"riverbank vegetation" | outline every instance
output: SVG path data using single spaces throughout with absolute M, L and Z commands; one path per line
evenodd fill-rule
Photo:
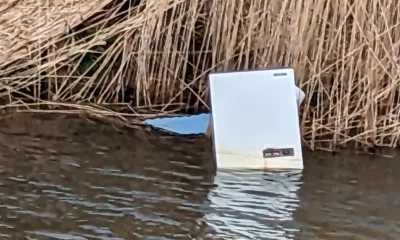
M 208 0 L 147 0 L 113 1 L 109 0 L 49 1 L 7 0 L 0 8 L 0 95 L 3 107 L 17 106 L 32 109 L 36 106 L 46 106 L 54 111 L 58 105 L 70 111 L 78 109 L 92 111 L 99 115 L 116 114 L 122 118 L 137 114 L 176 112 L 198 112 L 207 111 L 207 72 L 216 71 L 291 66 L 296 70 L 296 81 L 307 95 L 301 111 L 301 123 L 304 130 L 304 140 L 311 148 L 320 147 L 331 149 L 354 142 L 361 146 L 373 147 L 378 146 L 394 147 L 399 143 L 400 129 L 400 97 L 399 93 L 400 47 L 400 2 L 391 0 L 350 1 L 332 0 L 301 0 L 297 1 L 255 0 L 214 1 Z

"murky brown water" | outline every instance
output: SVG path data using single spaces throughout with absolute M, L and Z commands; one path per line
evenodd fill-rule
M 393 159 L 351 155 L 333 157 L 329 154 L 304 153 L 307 160 L 305 172 L 300 173 L 266 173 L 214 172 L 210 159 L 209 143 L 203 138 L 186 139 L 175 137 L 158 137 L 151 133 L 139 130 L 119 131 L 112 127 L 71 117 L 32 117 L 28 115 L 20 115 L 0 120 L 0 239 L 364 239 L 398 239 L 400 235 L 400 159 Z

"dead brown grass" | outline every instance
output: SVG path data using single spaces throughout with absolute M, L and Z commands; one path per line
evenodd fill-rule
M 200 110 L 207 108 L 207 72 L 237 69 L 251 69 L 274 66 L 293 66 L 296 71 L 297 82 L 307 95 L 302 111 L 302 124 L 304 128 L 304 138 L 311 148 L 322 147 L 329 149 L 355 142 L 363 146 L 383 146 L 394 147 L 398 145 L 400 133 L 400 97 L 399 93 L 400 47 L 400 2 L 393 0 L 350 1 L 332 0 L 300 0 L 296 1 L 256 0 L 213 1 L 207 0 L 144 0 L 138 5 L 132 6 L 135 1 L 118 3 L 108 0 L 72 1 L 8 0 L 0 4 L 0 37 L 5 40 L 0 41 L 0 97 L 5 100 L 4 106 L 13 106 L 73 104 L 82 108 L 96 104 L 97 108 L 130 102 L 130 114 L 143 107 L 156 109 L 160 112 L 191 109 Z M 116 110 L 112 114 L 122 113 Z

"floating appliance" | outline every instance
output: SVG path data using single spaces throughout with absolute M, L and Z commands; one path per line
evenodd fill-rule
M 145 120 L 147 124 L 179 134 L 200 134 L 204 133 L 210 136 L 213 141 L 216 162 L 218 169 L 273 169 L 278 170 L 293 169 L 303 169 L 303 163 L 298 108 L 306 95 L 295 85 L 294 70 L 290 68 L 278 69 L 243 71 L 211 73 L 209 79 L 210 96 L 212 113 L 170 118 L 172 117 Z

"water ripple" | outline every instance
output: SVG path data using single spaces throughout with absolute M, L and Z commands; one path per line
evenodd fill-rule
M 250 172 L 214 171 L 210 166 L 210 153 L 206 150 L 209 143 L 200 137 L 188 139 L 168 136 L 158 137 L 145 131 L 135 130 L 118 131 L 111 127 L 70 117 L 63 120 L 47 118 L 39 121 L 26 116 L 10 121 L 0 120 L 0 239 L 221 239 L 396 239 L 400 232 L 400 190 L 397 186 L 400 176 L 395 170 L 400 168 L 400 161 L 380 158 L 369 159 L 352 155 L 337 157 L 315 153 L 305 156 L 307 160 L 305 172 Z

